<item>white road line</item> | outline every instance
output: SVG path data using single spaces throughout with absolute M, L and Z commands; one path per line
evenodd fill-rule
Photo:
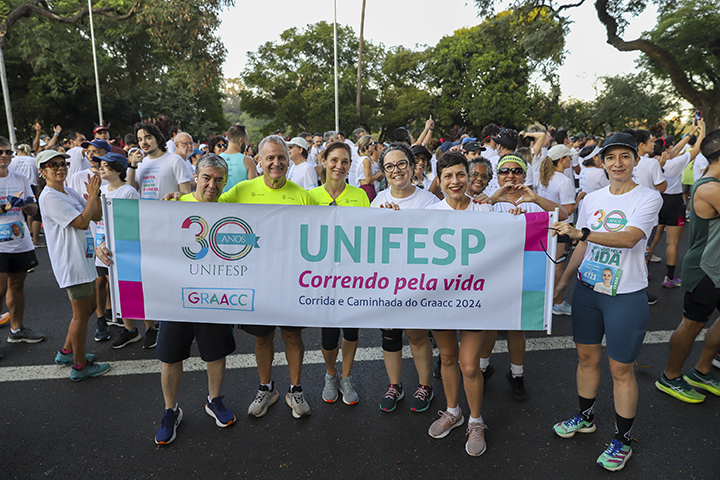
M 4 367 L 0 368 L 0 382 L 44 380 L 55 379 L 63 379 L 69 377 L 69 368 L 55 365 L 38 365 L 34 366 Z M 160 374 L 160 361 L 154 360 L 145 360 L 114 361 L 108 375 L 112 376 L 146 374 Z M 538 351 L 574 349 L 575 346 L 571 336 L 561 337 L 543 337 L 527 339 L 526 351 Z M 227 369 L 233 369 L 256 368 L 255 358 L 254 354 L 236 354 L 227 357 Z M 357 349 L 355 361 L 380 361 L 383 357 L 381 348 L 377 347 Z M 673 331 L 660 331 L 648 332 L 645 337 L 644 344 L 656 344 L 667 343 Z M 184 361 L 184 371 L 188 372 L 205 371 L 205 363 L 197 356 Z M 324 361 L 320 350 L 305 351 L 304 364 L 323 364 Z M 278 366 L 288 365 L 284 353 L 280 352 L 275 354 L 273 365 Z M 507 353 L 507 340 L 497 340 L 494 353 Z M 403 346 L 403 358 L 411 358 L 410 346 Z M 696 341 L 703 341 L 705 336 L 704 330 L 698 337 Z

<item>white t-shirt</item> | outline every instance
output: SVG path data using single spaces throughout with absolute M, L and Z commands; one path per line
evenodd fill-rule
M 590 193 L 605 187 L 611 184 L 605 173 L 605 170 L 601 168 L 591 167 L 586 167 L 581 170 L 579 178 L 579 186 L 582 191 L 586 193 Z
M 360 178 L 364 178 L 364 172 L 363 161 L 365 157 L 360 157 L 356 158 L 353 158 L 351 164 L 348 174 L 347 178 L 348 184 L 360 188 Z
M 588 228 L 593 232 L 614 232 L 623 231 L 629 226 L 638 228 L 644 232 L 644 238 L 637 242 L 632 249 L 599 245 L 589 241 L 579 272 L 584 282 L 593 286 L 602 280 L 602 272 L 606 268 L 613 270 L 614 277 L 617 277 L 617 269 L 621 270 L 617 290 L 618 294 L 637 292 L 647 287 L 647 270 L 644 257 L 646 246 L 646 241 L 652 230 L 658 223 L 658 216 L 662 203 L 662 198 L 658 191 L 639 185 L 623 195 L 611 195 L 608 186 L 587 195 L 581 203 L 578 217 L 577 228 Z
M 491 162 L 493 171 L 493 177 L 488 183 L 483 193 L 488 196 L 492 196 L 500 187 L 497 178 L 497 169 L 498 163 L 500 158 L 496 151 L 492 149 L 487 145 L 485 145 L 486 151 L 482 152 L 482 155 Z
M 121 187 L 113 191 L 109 191 L 109 186 L 105 185 L 101 187 L 101 192 L 108 198 L 133 199 L 139 199 L 139 193 L 131 186 L 127 184 L 123 184 Z M 105 232 L 104 219 L 96 222 L 95 235 L 95 243 L 96 247 L 103 243 L 105 240 Z M 96 257 L 95 266 L 106 267 L 106 265 Z
M 490 204 L 481 204 L 475 203 L 472 199 L 472 197 L 467 197 L 471 199 L 470 200 L 469 204 L 465 209 L 465 211 L 479 211 L 492 212 L 493 208 Z M 426 207 L 426 209 L 433 210 L 455 210 L 447 203 L 447 197 L 441 201 L 437 202 Z
M 176 145 L 172 139 L 171 139 L 166 142 L 166 146 L 167 152 L 171 153 L 175 153 L 176 151 Z
M 405 198 L 396 198 L 391 195 L 391 189 L 389 188 L 379 192 L 371 204 L 371 207 L 379 207 L 387 202 L 394 202 L 402 209 L 426 209 L 428 206 L 439 202 L 439 199 L 431 193 L 423 189 L 415 188 L 414 193 Z
M 318 186 L 317 178 L 317 174 L 313 167 L 306 161 L 297 165 L 293 163 L 289 168 L 287 174 L 287 179 L 307 190 L 312 190 Z
M 523 202 L 518 205 L 517 206 L 509 202 L 497 202 L 492 206 L 492 210 L 499 213 L 510 213 L 511 209 L 519 207 L 526 211 L 528 213 L 537 213 L 546 212 L 540 206 L 533 202 Z
M 0 252 L 5 253 L 21 253 L 31 251 L 34 249 L 30 234 L 25 222 L 25 216 L 21 208 L 17 208 L 13 207 L 5 213 L 0 215 Z M 19 192 L 23 192 L 18 198 L 24 199 L 28 197 L 34 197 L 28 180 L 24 175 L 9 169 L 7 177 L 0 177 L 0 204 L 6 204 L 8 195 L 17 196 Z
M 180 184 L 190 182 L 191 178 L 182 158 L 178 155 L 167 152 L 160 157 L 153 159 L 145 157 L 139 165 L 135 174 L 135 178 L 139 188 L 140 198 L 157 200 L 161 199 L 165 194 L 178 191 Z
M 9 168 L 21 174 L 27 178 L 30 185 L 37 186 L 38 174 L 39 172 L 35 162 L 35 158 L 28 156 L 17 156 L 13 158 Z M 29 196 L 32 192 L 25 192 L 25 196 Z
M 90 169 L 91 166 L 89 160 L 82 155 L 83 148 L 79 146 L 77 147 L 73 147 L 66 151 L 66 153 L 71 156 L 65 161 L 70 163 L 67 174 L 66 181 L 66 186 L 74 174 L 80 171 Z
M 81 195 L 85 195 L 87 191 L 86 183 L 88 182 L 88 176 L 92 177 L 95 174 L 89 169 L 77 172 L 66 182 L 68 186 Z M 108 182 L 102 178 L 101 186 L 107 185 Z
M 97 276 L 94 257 L 94 241 L 90 227 L 83 231 L 73 227 L 69 224 L 81 214 L 84 209 L 86 202 L 82 196 L 70 188 L 65 188 L 65 194 L 46 186 L 41 194 L 39 203 L 43 214 L 43 223 L 46 236 L 48 251 L 54 274 L 61 289 L 71 286 L 95 281 Z
M 653 190 L 657 190 L 656 185 L 660 184 L 666 180 L 659 163 L 656 159 L 645 156 L 639 158 L 638 164 L 633 170 L 633 179 L 637 183 Z
M 536 193 L 542 197 L 562 205 L 571 204 L 575 204 L 575 190 L 573 182 L 561 172 L 554 172 L 554 173 L 546 187 L 541 184 L 538 176 L 535 186 Z
M 683 171 L 690 161 L 691 157 L 690 152 L 686 152 L 676 157 L 668 160 L 667 160 L 663 169 L 665 177 L 667 181 L 667 185 L 666 189 L 663 193 L 668 195 L 673 194 L 682 194 L 682 173 Z
M 358 169 L 356 172 L 356 179 L 359 188 L 361 185 L 360 181 L 366 179 L 365 175 L 364 166 L 366 159 L 370 164 L 371 170 L 371 174 L 374 175 L 380 171 L 380 167 L 379 163 L 373 162 L 370 157 L 361 157 L 358 163 L 359 165 Z M 380 181 L 376 181 L 372 184 L 376 191 L 380 188 Z
M 693 181 L 695 182 L 702 177 L 704 170 L 708 167 L 709 163 L 706 157 L 700 152 L 696 157 L 694 161 L 693 168 Z

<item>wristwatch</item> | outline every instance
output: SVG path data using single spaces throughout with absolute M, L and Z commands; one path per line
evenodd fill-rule
M 587 238 L 591 232 L 589 228 L 585 227 L 584 227 L 581 229 L 582 233 L 582 237 L 578 240 L 582 241 L 586 241 Z

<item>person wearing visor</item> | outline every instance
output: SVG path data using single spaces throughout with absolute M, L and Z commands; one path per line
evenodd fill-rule
M 555 222 L 552 235 L 564 235 L 579 242 L 567 266 L 568 275 L 563 276 L 561 284 L 577 271 L 578 277 L 573 296 L 572 326 L 578 357 L 578 366 L 576 374 L 579 409 L 572 417 L 553 426 L 554 432 L 562 438 L 571 438 L 577 433 L 593 433 L 596 429 L 594 416 L 597 392 L 600 384 L 600 368 L 604 336 L 613 381 L 616 433 L 610 444 L 597 459 L 598 464 L 611 471 L 622 469 L 632 454 L 631 432 L 638 404 L 638 389 L 634 368 L 647 330 L 649 311 L 645 290 L 648 284 L 647 269 L 644 258 L 647 239 L 657 223 L 662 201 L 660 193 L 638 184 L 633 179 L 633 170 L 638 161 L 638 143 L 631 134 L 618 133 L 607 140 L 599 154 L 611 185 L 587 195 L 581 204 L 576 228 L 566 222 Z M 607 268 L 613 273 L 611 292 L 593 290 L 596 283 L 601 282 Z
M 588 194 L 605 187 L 609 185 L 609 180 L 602 166 L 602 162 L 599 154 L 601 149 L 596 145 L 592 145 L 583 148 L 579 153 L 579 158 L 582 163 L 583 167 L 579 175 L 579 182 L 580 192 L 577 198 L 578 202 Z

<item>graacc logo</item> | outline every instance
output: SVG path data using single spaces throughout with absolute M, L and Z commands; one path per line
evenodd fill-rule
M 259 238 L 253 231 L 248 223 L 237 217 L 223 217 L 210 227 L 205 219 L 199 216 L 190 216 L 183 221 L 182 228 L 189 229 L 193 225 L 199 225 L 200 231 L 195 236 L 195 241 L 200 250 L 194 250 L 190 247 L 182 247 L 183 255 L 192 260 L 204 259 L 210 250 L 218 257 L 224 260 L 233 261 L 241 259 L 248 255 L 254 246 L 259 248 L 258 242 Z

